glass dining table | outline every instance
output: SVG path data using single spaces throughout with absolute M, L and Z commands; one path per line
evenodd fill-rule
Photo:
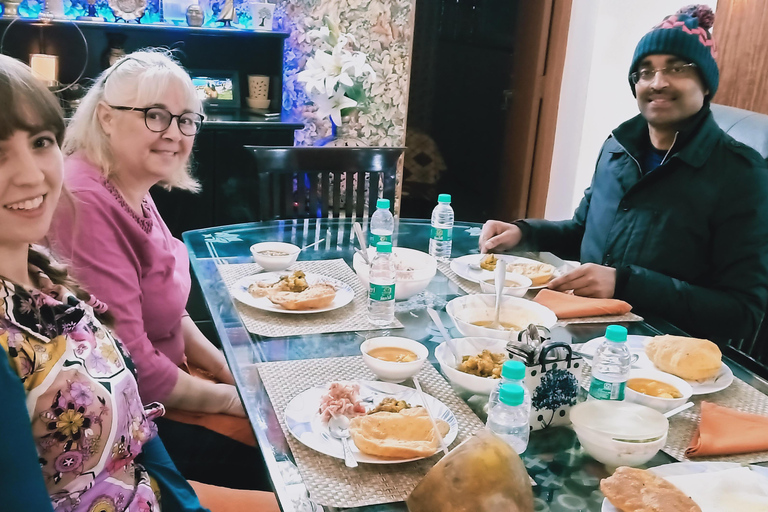
M 239 263 L 252 263 L 250 245 L 266 241 L 285 241 L 301 247 L 314 244 L 300 253 L 299 260 L 324 260 L 341 258 L 350 265 L 357 245 L 351 219 L 298 219 L 261 222 L 217 227 L 186 232 L 183 238 L 189 253 L 192 269 L 198 281 L 264 457 L 274 490 L 283 511 L 340 510 L 317 505 L 310 500 L 275 411 L 253 363 L 360 355 L 360 345 L 365 339 L 386 334 L 391 331 L 357 331 L 275 337 L 263 337 L 249 333 L 241 319 L 219 271 L 220 266 Z M 584 453 L 571 429 L 567 427 L 556 427 L 532 432 L 529 445 L 521 458 L 534 482 L 535 511 L 600 511 L 604 499 L 598 487 L 600 479 L 608 475 L 605 467 Z M 444 309 L 446 302 L 465 293 L 457 284 L 439 271 L 422 294 L 424 300 L 398 303 L 396 317 L 405 327 L 391 330 L 392 334 L 418 340 L 429 349 L 429 361 L 437 367 L 433 349 L 443 340 L 426 312 L 427 305 L 436 308 L 447 326 L 453 326 Z M 429 220 L 398 219 L 393 240 L 395 245 L 427 252 L 430 230 Z M 551 334 L 554 340 L 581 344 L 604 334 L 606 323 L 589 323 L 554 327 Z M 458 222 L 454 225 L 452 257 L 477 253 L 481 224 Z M 623 323 L 629 333 L 638 335 L 685 334 L 659 318 L 645 317 L 644 321 Z M 734 362 L 726 361 L 736 376 L 768 395 L 766 383 Z M 400 502 L 344 510 L 352 512 L 407 511 L 405 504 Z M 483 421 L 486 397 L 459 394 Z M 560 266 L 563 262 L 550 253 L 519 254 Z M 653 466 L 674 462 L 673 458 L 660 451 L 646 466 Z M 450 335 L 460 337 L 459 332 L 452 328 Z

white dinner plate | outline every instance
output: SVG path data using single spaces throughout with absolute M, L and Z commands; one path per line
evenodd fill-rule
M 341 441 L 330 436 L 327 425 L 321 419 L 319 408 L 321 396 L 327 393 L 328 385 L 310 388 L 302 392 L 291 400 L 286 407 L 284 413 L 286 425 L 293 436 L 302 443 L 312 449 L 334 458 L 343 459 L 343 450 Z M 404 400 L 412 406 L 425 405 L 416 390 L 405 386 L 377 381 L 355 381 L 360 387 L 360 398 L 368 409 L 372 409 L 384 398 L 389 397 Z M 451 429 L 444 438 L 448 446 L 457 438 L 458 426 L 455 416 L 444 403 L 425 393 L 425 399 L 434 418 L 446 421 Z M 359 451 L 350 438 L 350 447 L 356 460 L 361 463 L 382 464 L 393 464 L 413 461 L 421 458 L 399 459 L 389 459 L 366 454 Z
M 469 265 L 479 265 L 480 261 L 488 255 L 486 254 L 471 254 L 452 259 L 449 267 L 458 275 L 463 278 L 478 284 L 481 280 L 494 279 L 494 272 L 483 269 L 475 270 Z M 496 254 L 496 257 L 506 263 L 530 263 L 537 264 L 542 262 L 527 258 L 517 256 L 501 254 Z M 556 268 L 552 278 L 559 277 L 563 273 Z M 539 289 L 544 288 L 546 284 L 532 286 L 528 289 Z
M 275 283 L 283 276 L 290 275 L 291 271 L 282 271 L 280 272 L 261 273 L 244 277 L 235 282 L 231 289 L 232 296 L 241 302 L 252 307 L 266 311 L 293 314 L 302 314 L 327 312 L 344 306 L 354 299 L 354 292 L 350 285 L 331 277 L 310 273 L 305 273 L 307 284 L 312 285 L 320 283 L 326 283 L 332 285 L 336 288 L 336 295 L 330 305 L 324 308 L 301 310 L 289 310 L 271 302 L 267 297 L 256 298 L 248 292 L 248 287 L 252 284 L 258 282 Z
M 702 395 L 716 392 L 727 388 L 733 382 L 734 376 L 732 370 L 724 363 L 722 363 L 720 370 L 716 376 L 705 381 L 701 382 L 686 380 L 691 386 L 693 391 L 692 395 Z M 627 335 L 627 342 L 631 353 L 638 354 L 638 360 L 632 367 L 660 370 L 652 362 L 645 353 L 644 345 L 653 337 L 649 336 Z M 591 340 L 581 345 L 576 346 L 577 351 L 591 357 L 595 352 L 602 341 L 604 337 L 600 337 Z
M 741 464 L 728 462 L 677 462 L 654 467 L 648 470 L 661 477 L 696 474 L 710 472 L 716 472 L 741 467 Z M 750 465 L 749 468 L 766 479 L 766 484 L 768 484 L 768 468 L 754 465 Z M 604 498 L 600 512 L 621 512 L 609 502 L 607 498 Z

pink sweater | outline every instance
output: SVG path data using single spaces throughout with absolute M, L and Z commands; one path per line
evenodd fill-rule
M 65 161 L 65 185 L 75 198 L 75 206 L 64 195 L 59 205 L 49 236 L 51 248 L 57 257 L 71 264 L 71 273 L 88 291 L 107 304 L 116 321 L 115 330 L 118 337 L 128 349 L 137 369 L 139 389 L 143 404 L 164 400 L 172 390 L 178 378 L 178 368 L 185 360 L 181 321 L 190 290 L 189 261 L 185 246 L 172 236 L 159 214 L 149 194 L 144 198 L 142 215 L 137 214 L 124 200 L 117 189 L 100 174 L 99 170 L 82 156 L 74 154 Z

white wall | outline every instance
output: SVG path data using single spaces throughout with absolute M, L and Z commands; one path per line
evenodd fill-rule
M 666 16 L 691 3 L 685 0 L 573 0 L 552 164 L 545 218 L 553 220 L 570 218 L 590 182 L 599 150 L 606 138 L 615 127 L 639 112 L 630 88 L 627 77 L 634 50 L 641 37 Z M 710 0 L 706 3 L 715 9 L 717 0 Z

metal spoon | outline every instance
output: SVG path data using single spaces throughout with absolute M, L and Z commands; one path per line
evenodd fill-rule
M 672 416 L 688 409 L 694 406 L 694 402 L 688 402 L 684 404 L 665 413 L 664 414 L 665 418 L 669 418 Z
M 343 415 L 333 415 L 328 423 L 329 432 L 332 437 L 341 440 L 344 456 L 344 461 L 346 466 L 352 468 L 357 467 L 358 464 L 354 457 L 351 449 L 349 445 L 349 439 L 350 435 L 348 427 L 349 427 L 349 419 Z
M 300 252 L 301 251 L 319 244 L 326 240 L 323 238 L 315 242 L 304 246 L 300 248 Z
M 502 326 L 499 321 L 502 296 L 506 278 L 506 263 L 500 260 L 497 263 L 495 273 L 495 292 L 496 297 L 494 319 L 493 323 L 487 327 L 491 329 L 498 329 L 503 330 Z
M 371 263 L 368 256 L 367 245 L 364 238 L 361 226 L 359 222 L 355 222 L 353 226 L 354 231 L 358 240 L 361 250 L 355 252 L 359 252 L 361 256 L 369 267 Z
M 440 332 L 454 358 L 453 366 L 455 367 L 462 361 L 454 342 L 440 318 L 438 313 L 433 308 L 427 308 L 428 313 Z
M 426 401 L 425 396 L 417 376 L 412 376 L 413 381 L 421 401 L 426 411 L 432 426 L 434 434 L 438 440 L 441 448 L 445 455 L 449 453 L 447 445 L 438 427 Z

